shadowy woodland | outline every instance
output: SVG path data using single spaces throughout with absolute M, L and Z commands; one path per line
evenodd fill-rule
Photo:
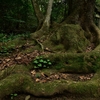
M 0 100 L 12 100 L 10 99 L 17 100 L 67 100 L 100 100 L 100 78 L 99 80 L 100 73 L 100 0 L 29 0 L 1 0 L 0 7 L 0 66 Z

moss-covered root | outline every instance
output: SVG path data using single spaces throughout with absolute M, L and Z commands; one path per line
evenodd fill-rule
M 15 93 L 17 91 L 21 91 L 22 90 L 21 87 L 24 82 L 25 78 L 26 77 L 21 74 L 14 74 L 12 75 L 11 75 L 0 81 L 0 98 L 6 97 L 4 96 L 8 95 L 12 93 Z M 3 99 L 1 99 L 1 100 L 2 100 Z
M 80 82 L 73 81 L 61 80 L 57 80 L 45 83 L 34 83 L 34 85 L 32 81 L 28 82 L 28 84 L 27 84 L 28 86 L 24 86 L 23 84 L 23 88 L 26 89 L 23 91 L 27 91 L 27 92 L 35 95 L 36 96 L 52 96 L 56 94 L 66 94 L 67 96 L 67 93 L 76 94 L 84 96 L 97 97 L 99 97 L 100 95 L 100 84 L 99 86 L 100 81 L 99 79 L 100 75 L 100 71 L 98 71 L 90 81 Z
M 17 69 L 11 72 L 15 72 L 6 77 L 0 80 L 0 98 L 2 98 L 7 95 L 10 95 L 11 93 L 20 92 L 24 92 L 37 96 L 51 96 L 58 93 L 64 93 L 65 95 L 66 91 L 71 93 L 80 94 L 86 96 L 84 95 L 89 96 L 100 96 L 99 89 L 100 91 L 100 87 L 99 83 L 100 83 L 99 77 L 100 71 L 96 73 L 94 77 L 91 81 L 83 82 L 70 81 L 64 80 L 57 80 L 45 83 L 38 83 L 33 81 L 31 77 L 28 73 L 29 70 L 26 70 L 26 68 L 22 68 L 26 66 L 23 66 L 23 67 L 20 66 L 23 70 L 20 69 L 20 71 Z
M 45 55 L 45 57 L 47 57 L 52 61 L 53 65 L 51 68 L 54 69 L 56 69 L 60 71 L 61 72 L 77 73 L 95 73 L 99 68 L 100 70 L 100 52 L 92 51 L 94 52 L 86 53 L 77 53 L 79 54 L 75 53 L 58 53 Z
M 15 92 L 18 91 L 16 92 L 21 91 L 22 91 L 22 88 L 21 88 L 25 80 L 29 79 L 30 77 L 29 71 L 30 67 L 27 67 L 23 65 L 17 65 L 15 66 L 14 66 L 7 68 L 4 70 L 0 71 L 0 99 L 5 96 Z
M 98 87 L 99 83 L 97 81 L 85 82 L 79 82 L 63 81 L 64 80 L 60 81 L 55 81 L 47 83 L 34 83 L 27 75 L 23 75 L 19 74 L 18 76 L 17 74 L 15 75 L 9 76 L 9 77 L 1 81 L 0 82 L 0 98 L 3 98 L 5 96 L 15 92 L 26 92 L 30 94 L 32 94 L 36 96 L 51 96 L 58 93 L 63 93 L 65 91 L 72 93 L 79 94 L 86 96 L 90 95 L 93 96 L 98 96 L 100 95 L 99 92 L 99 85 Z M 13 78 L 16 77 L 15 79 Z

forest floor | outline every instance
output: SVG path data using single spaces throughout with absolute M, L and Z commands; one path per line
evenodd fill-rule
M 10 66 L 18 64 L 23 64 L 28 65 L 32 60 L 38 56 L 40 56 L 45 54 L 47 55 L 51 53 L 47 51 L 43 52 L 37 51 L 39 50 L 34 50 L 33 52 L 29 53 L 22 53 L 24 52 L 20 50 L 20 48 L 17 47 L 16 52 L 15 50 L 13 54 L 12 52 L 9 56 L 2 57 L 4 56 L 0 57 L 0 70 L 2 70 L 8 67 L 12 67 Z M 41 70 L 34 70 L 36 69 L 33 70 L 30 72 L 32 76 L 33 79 L 36 80 L 36 82 L 45 82 L 54 80 L 63 79 L 67 79 L 65 80 L 70 79 L 76 81 L 84 81 L 89 80 L 93 77 L 93 73 L 85 74 L 80 74 L 64 73 L 59 73 L 59 72 L 51 74 L 52 75 L 48 76 L 41 72 Z M 37 80 L 37 78 L 35 79 L 35 76 L 38 72 L 40 75 L 40 76 Z M 88 52 L 92 50 L 92 48 L 91 50 L 89 46 L 86 51 L 87 52 L 88 50 Z M 24 45 L 24 51 L 26 47 Z M 31 46 L 29 47 L 27 48 L 29 48 L 33 47 Z M 23 47 L 22 45 L 21 49 L 22 47 Z
M 43 83 L 55 80 L 65 79 L 66 80 L 80 81 L 84 81 L 83 82 L 88 80 L 92 80 L 91 79 L 94 75 L 94 73 L 84 74 L 68 73 L 60 73 L 60 72 L 49 74 L 51 75 L 47 75 L 40 70 L 36 70 L 34 69 L 30 71 L 30 73 L 34 81 L 35 80 L 37 82 Z M 10 67 L 13 65 L 19 64 L 23 64 L 28 65 L 35 57 L 36 59 L 36 56 L 47 54 L 51 53 L 49 51 L 41 52 L 37 50 L 32 51 L 34 52 L 28 53 L 23 53 L 20 49 L 20 47 L 19 48 L 17 47 L 15 51 L 8 56 L 1 56 L 0 59 L 0 70 L 4 70 L 5 68 Z M 27 94 L 17 93 L 19 95 L 15 97 L 12 99 L 14 100 L 100 100 L 96 98 L 97 99 L 93 98 L 88 98 L 87 96 L 87 99 L 86 98 L 84 99 L 84 97 L 81 97 L 77 95 L 70 95 L 70 92 L 69 94 L 64 96 L 60 95 L 56 95 L 53 97 L 46 98 L 40 97 L 35 97 L 31 95 Z M 87 52 L 91 51 L 92 50 L 91 48 L 93 47 L 89 46 L 86 51 Z M 10 98 L 11 96 L 8 96 L 3 99 L 5 100 L 11 100 L 11 98 Z M 23 50 L 23 47 L 24 47 L 25 50 L 27 47 L 23 46 L 21 47 Z M 33 46 L 29 46 L 28 48 L 30 48 Z

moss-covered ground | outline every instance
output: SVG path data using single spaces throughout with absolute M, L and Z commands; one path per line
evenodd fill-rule
M 6 43 L 0 43 L 0 46 L 4 46 L 4 47 L 8 48 L 6 52 L 7 52 L 12 48 L 15 50 L 9 53 L 7 56 L 1 55 L 0 60 L 0 67 L 4 65 L 5 65 L 5 59 L 8 61 L 7 64 L 10 64 L 8 60 L 12 61 L 12 57 L 13 59 L 13 64 L 5 66 L 4 67 L 0 72 L 0 99 L 2 100 L 6 100 L 6 99 L 10 100 L 10 96 L 12 93 L 16 93 L 19 95 L 16 97 L 14 97 L 14 100 L 66 100 L 99 100 L 100 94 L 100 55 L 99 46 L 95 49 L 89 52 L 86 52 L 86 48 L 91 43 L 85 38 L 84 34 L 85 34 L 83 30 L 77 25 L 64 25 L 54 34 L 55 33 L 46 36 L 46 38 L 34 39 L 35 38 L 25 39 L 27 40 L 23 39 L 20 42 L 21 38 L 17 39 L 15 39 Z M 93 77 L 91 79 L 84 81 L 77 81 L 69 79 L 70 80 L 64 79 L 56 79 L 49 81 L 44 82 L 38 81 L 33 80 L 31 73 L 32 70 L 36 70 L 38 69 L 34 69 L 34 65 L 32 65 L 31 60 L 35 58 L 36 56 L 40 56 L 41 55 L 45 58 L 49 58 L 52 63 L 52 67 L 51 65 L 49 69 L 48 68 L 44 69 L 39 69 L 41 72 L 49 76 L 50 74 L 59 72 L 60 73 L 69 73 L 73 74 L 73 76 L 76 74 L 88 74 L 93 73 Z M 27 95 L 31 95 L 29 99 L 25 99 Z M 33 52 L 35 52 L 34 56 L 32 56 Z M 27 55 L 27 59 L 26 60 L 25 55 Z M 13 42 L 13 47 L 11 46 L 12 44 Z M 3 49 L 1 48 L 0 48 L 1 51 Z M 22 57 L 21 53 L 23 53 Z M 14 62 L 15 60 L 17 63 Z

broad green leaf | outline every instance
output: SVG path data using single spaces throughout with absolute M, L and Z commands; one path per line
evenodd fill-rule
M 46 62 L 48 61 L 43 61 L 44 64 L 48 63 Z
M 42 67 L 42 64 L 38 64 L 38 67 Z
M 36 64 L 39 62 L 36 60 L 34 60 L 33 63 Z
M 43 62 L 43 59 L 40 59 L 39 62 Z
M 39 68 L 36 66 L 34 66 L 34 68 Z
M 47 61 L 49 62 L 51 60 L 48 59 Z
M 50 65 L 52 65 L 52 63 L 50 62 L 47 63 Z
M 19 95 L 15 93 L 14 96 L 15 96 Z

